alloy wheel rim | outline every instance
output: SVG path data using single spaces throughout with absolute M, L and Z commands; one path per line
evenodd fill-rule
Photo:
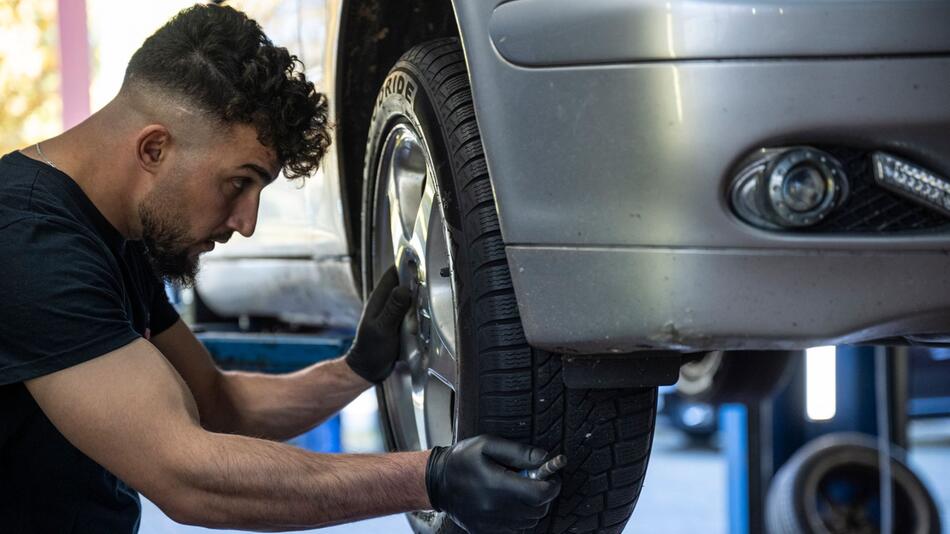
M 434 167 L 425 145 L 410 124 L 400 123 L 392 128 L 383 144 L 376 176 L 376 191 L 373 236 L 373 265 L 375 273 L 380 273 L 391 264 L 396 264 L 401 282 L 413 291 L 413 304 L 402 327 L 400 354 L 392 374 L 383 383 L 385 407 L 392 431 L 394 444 L 398 450 L 423 450 L 440 445 L 451 445 L 456 433 L 458 377 L 456 293 L 447 231 Z

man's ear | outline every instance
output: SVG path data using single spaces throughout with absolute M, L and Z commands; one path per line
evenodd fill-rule
M 168 130 L 165 126 L 158 124 L 151 124 L 142 129 L 139 133 L 136 140 L 137 160 L 140 166 L 147 172 L 151 174 L 155 174 L 160 166 L 167 158 L 171 143 L 171 136 Z

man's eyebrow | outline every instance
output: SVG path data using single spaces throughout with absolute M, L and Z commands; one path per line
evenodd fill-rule
M 252 163 L 245 163 L 239 168 L 243 168 L 251 170 L 258 174 L 261 180 L 265 186 L 271 183 L 276 179 L 276 175 L 272 176 L 270 174 L 267 170 L 260 166 Z

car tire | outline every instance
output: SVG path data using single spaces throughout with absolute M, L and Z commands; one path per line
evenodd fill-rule
M 553 454 L 566 453 L 569 463 L 560 474 L 563 489 L 548 514 L 531 533 L 620 533 L 631 514 L 640 492 L 649 457 L 656 414 L 657 388 L 604 390 L 566 389 L 559 355 L 533 349 L 526 342 L 512 284 L 492 188 L 478 130 L 463 51 L 457 39 L 440 39 L 411 48 L 392 68 L 379 93 L 369 128 L 364 174 L 363 253 L 364 295 L 368 293 L 390 262 L 399 265 L 401 280 L 413 286 L 416 301 L 404 324 L 402 353 L 393 374 L 377 390 L 384 436 L 390 450 L 424 449 L 485 433 L 543 447 Z M 452 533 L 463 532 L 442 514 L 429 511 L 407 515 L 416 533 Z M 407 384 L 423 400 L 411 411 L 406 390 Z M 451 293 L 451 318 L 446 315 L 446 293 Z M 419 227 L 428 229 L 424 236 L 414 234 Z M 419 224 L 422 209 L 430 211 Z M 455 349 L 451 361 L 443 356 Z M 451 424 L 436 419 L 450 417 Z
M 713 404 L 736 403 L 754 403 L 769 398 L 780 390 L 788 381 L 793 364 L 803 355 L 802 351 L 711 351 L 681 366 L 679 379 L 676 385 L 678 393 L 687 401 Z
M 880 524 L 874 524 L 881 503 L 876 500 L 879 486 L 880 465 L 876 439 L 866 435 L 853 433 L 835 433 L 816 438 L 797 451 L 777 472 L 770 486 L 766 502 L 766 521 L 770 534 L 832 534 L 852 532 L 875 532 L 880 530 Z M 894 527 L 900 532 L 910 534 L 939 534 L 941 530 L 937 507 L 926 487 L 907 465 L 906 456 L 902 449 L 894 446 L 890 463 L 894 492 Z

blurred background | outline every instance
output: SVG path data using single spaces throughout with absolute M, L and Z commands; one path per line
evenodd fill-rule
M 193 3 L 179 0 L 0 0 L 0 92 L 3 104 L 0 116 L 0 153 L 6 153 L 51 137 L 74 125 L 108 102 L 117 93 L 128 59 L 145 38 L 177 12 Z M 741 455 L 750 441 L 738 426 L 748 414 L 742 405 L 696 402 L 684 397 L 673 387 L 663 388 L 652 457 L 640 501 L 625 532 L 710 533 L 742 532 L 735 519 L 745 513 L 739 499 L 747 472 L 741 470 Z M 917 354 L 909 368 L 912 400 L 924 400 L 910 416 L 908 435 L 909 461 L 932 492 L 944 519 L 944 532 L 949 532 L 947 514 L 950 504 L 950 420 L 943 409 L 949 399 L 927 394 L 928 378 L 945 377 L 950 355 L 936 351 Z M 322 0 L 236 0 L 227 2 L 258 20 L 275 43 L 287 47 L 305 63 L 309 77 L 319 85 L 324 52 L 325 6 Z M 357 399 L 330 423 L 292 441 L 295 445 L 319 451 L 372 452 L 383 451 L 375 395 L 371 390 Z M 143 498 L 142 534 L 202 532 L 207 529 L 177 525 Z M 401 515 L 319 530 L 328 533 L 379 531 L 397 533 L 411 532 Z M 294 184 L 279 180 L 263 194 L 273 198 L 293 191 Z M 184 316 L 191 319 L 192 296 L 187 292 L 174 294 Z M 843 365 L 827 352 L 814 362 L 833 372 Z M 802 389 L 791 398 L 804 398 L 805 378 L 785 387 Z M 824 416 L 813 418 L 814 425 L 834 418 L 835 407 Z M 792 364 L 805 377 L 805 361 Z M 275 372 L 283 370 L 265 363 L 258 367 Z M 345 345 L 346 332 L 337 334 L 341 347 Z M 831 393 L 832 405 L 835 397 L 832 373 Z

